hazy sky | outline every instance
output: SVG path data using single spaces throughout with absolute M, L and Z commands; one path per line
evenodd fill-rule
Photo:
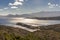
M 8 14 L 9 13 L 14 14 L 18 14 L 31 13 L 43 11 L 60 11 L 60 0 L 0 0 L 0 14 Z

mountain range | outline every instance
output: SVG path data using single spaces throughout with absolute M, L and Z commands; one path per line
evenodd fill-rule
M 42 12 L 38 12 L 29 14 L 24 14 L 20 15 L 16 14 L 16 15 L 9 14 L 6 16 L 11 17 L 53 17 L 60 16 L 60 11 L 40 11 Z
M 29 18 L 38 19 L 42 20 L 40 19 L 45 20 L 60 20 L 60 11 L 40 11 L 42 12 L 38 12 L 29 14 L 24 14 L 20 15 L 16 14 L 16 15 L 9 14 L 5 17 L 20 17 Z

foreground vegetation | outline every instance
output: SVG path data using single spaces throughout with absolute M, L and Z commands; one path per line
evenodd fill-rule
M 0 25 L 0 40 L 60 40 L 60 24 L 56 24 L 58 25 L 54 25 L 44 26 L 40 27 L 40 30 L 32 33 L 25 30 L 19 29 L 20 28 L 15 28 L 7 26 Z

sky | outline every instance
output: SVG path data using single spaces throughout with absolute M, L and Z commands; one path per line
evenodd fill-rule
M 33 13 L 34 13 L 42 11 L 60 11 L 60 0 L 0 0 L 0 14 L 5 14 L 3 15 L 8 14 L 25 14 L 28 13 L 26 14 Z

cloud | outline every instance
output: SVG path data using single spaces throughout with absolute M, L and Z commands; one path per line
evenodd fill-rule
M 23 2 L 25 0 L 20 0 L 18 1 Z
M 12 8 L 19 8 L 16 6 L 20 6 L 18 5 L 22 6 L 24 1 L 25 0 L 15 0 L 15 2 L 13 3 L 9 3 L 9 6 Z
M 19 7 L 13 6 L 10 8 L 17 8 Z
M 3 9 L 0 9 L 0 11 L 3 11 Z
M 0 9 L 0 11 L 3 11 L 9 8 L 7 7 Z
M 8 7 L 3 8 L 6 9 L 8 9 Z
M 17 2 L 17 1 L 13 3 L 9 3 L 9 5 L 14 6 L 22 5 L 22 2 Z
M 49 8 L 55 8 L 56 5 L 54 4 L 48 3 Z
M 59 6 L 57 3 L 56 6 Z
M 53 8 L 60 7 L 58 4 L 53 4 L 49 2 L 48 5 L 49 8 Z
M 60 6 L 59 5 L 59 7 L 60 7 Z

